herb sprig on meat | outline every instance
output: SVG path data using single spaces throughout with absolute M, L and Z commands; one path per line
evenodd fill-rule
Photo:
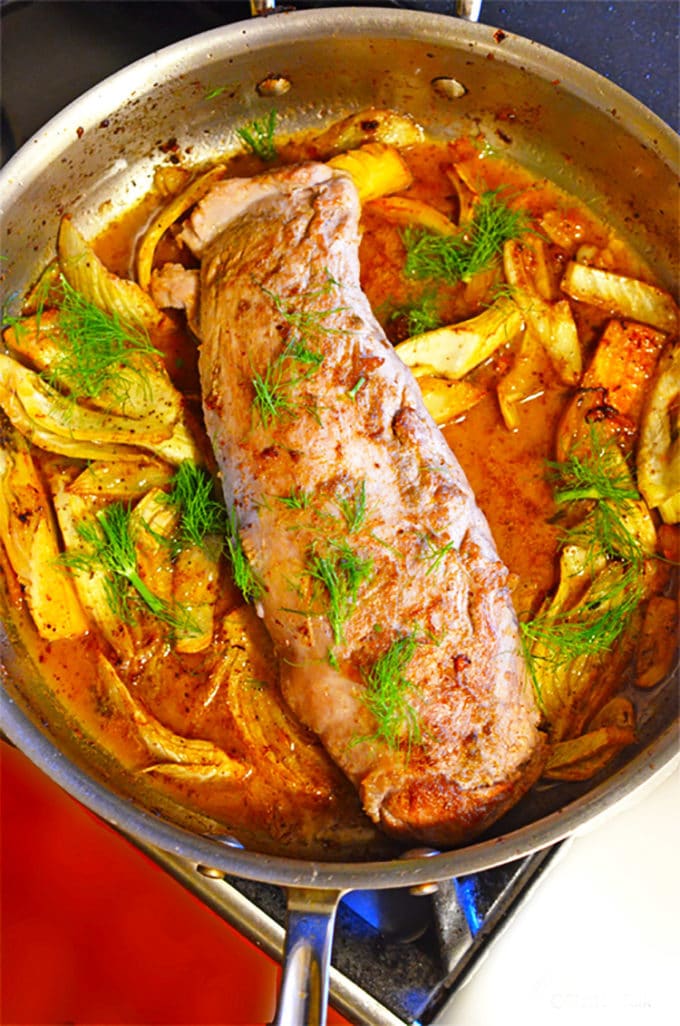
M 351 496 L 340 496 L 336 499 L 336 503 L 344 519 L 348 532 L 353 533 L 359 530 L 364 524 L 367 513 L 366 484 L 365 478 L 356 484 Z
M 304 305 L 294 310 L 291 303 L 264 286 L 260 285 L 262 291 L 272 303 L 283 322 L 283 328 L 287 336 L 282 350 L 262 371 L 254 374 L 251 381 L 254 392 L 253 406 L 264 426 L 268 427 L 274 422 L 284 420 L 294 415 L 301 408 L 301 401 L 295 394 L 297 388 L 315 374 L 323 364 L 324 356 L 313 344 L 321 333 L 333 333 L 336 329 L 326 323 L 327 319 L 342 308 L 323 309 L 311 308 L 305 304 L 327 294 L 338 284 L 329 274 L 322 287 L 295 299 Z
M 322 586 L 324 592 L 323 599 L 326 614 L 333 633 L 334 644 L 341 644 L 344 638 L 343 629 L 355 606 L 361 586 L 369 580 L 373 573 L 373 559 L 360 556 L 345 540 L 330 540 L 323 548 L 315 545 L 309 553 L 305 569 L 311 580 Z
M 362 700 L 376 720 L 375 739 L 383 740 L 391 749 L 397 749 L 405 738 L 407 750 L 422 740 L 422 730 L 418 714 L 408 697 L 415 689 L 413 684 L 405 674 L 415 652 L 418 642 L 415 635 L 411 633 L 397 638 L 369 669 L 362 674 L 366 687 Z M 358 741 L 372 741 L 372 737 L 356 739 Z
M 236 586 L 241 592 L 246 602 L 255 602 L 262 596 L 264 589 L 263 583 L 251 564 L 245 552 L 240 534 L 238 520 L 235 509 L 227 510 L 226 546 L 231 566 L 233 579 Z

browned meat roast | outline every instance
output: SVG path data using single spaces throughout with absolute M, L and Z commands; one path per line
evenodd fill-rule
M 454 845 L 480 832 L 520 798 L 540 772 L 544 749 L 536 705 L 520 651 L 517 626 L 507 588 L 507 574 L 461 468 L 423 406 L 417 385 L 385 338 L 359 285 L 359 202 L 350 178 L 319 164 L 307 164 L 248 179 L 220 182 L 195 210 L 182 236 L 201 261 L 196 327 L 202 341 L 200 367 L 206 423 L 250 569 L 255 598 L 281 660 L 283 694 L 298 717 L 313 730 L 357 788 L 368 815 L 391 834 L 441 845 Z

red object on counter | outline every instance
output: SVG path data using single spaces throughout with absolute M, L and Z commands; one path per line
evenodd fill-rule
M 279 972 L 277 965 L 117 833 L 55 785 L 17 751 L 0 742 L 1 903 L 0 908 L 0 1022 L 6 1026 L 49 1026 L 66 1023 L 103 1026 L 242 1026 L 269 1022 L 273 1016 Z M 328 1024 L 341 1026 L 347 1021 L 331 1009 Z

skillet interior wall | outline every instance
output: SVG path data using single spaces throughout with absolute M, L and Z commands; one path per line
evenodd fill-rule
M 156 0 L 151 4 L 132 3 L 127 0 L 101 0 L 87 5 L 77 0 L 54 0 L 48 5 L 40 0 L 2 0 L 0 7 L 0 34 L 3 48 L 0 68 L 1 130 L 0 160 L 2 164 L 52 116 L 110 74 L 155 50 L 206 30 L 250 18 L 250 4 L 245 0 Z M 567 4 L 554 0 L 482 0 L 480 21 L 503 31 L 525 36 L 578 60 L 624 88 L 677 131 L 679 126 L 678 91 L 678 30 L 675 6 L 666 0 L 573 0 Z M 357 5 L 413 9 L 452 16 L 453 0 L 368 0 Z M 304 10 L 346 6 L 346 0 L 297 0 L 285 4 L 286 9 Z M 36 33 L 54 41 L 37 66 L 34 58 Z M 24 88 L 29 75 L 32 89 Z

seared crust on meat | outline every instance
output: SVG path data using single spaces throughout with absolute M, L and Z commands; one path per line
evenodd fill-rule
M 328 752 L 358 788 L 366 812 L 390 834 L 444 846 L 461 843 L 483 830 L 521 796 L 539 775 L 544 753 L 536 705 L 522 656 L 504 568 L 462 469 L 424 407 L 417 384 L 385 338 L 358 283 L 359 202 L 350 178 L 319 164 L 307 164 L 244 180 L 221 181 L 200 203 L 185 229 L 186 240 L 201 261 L 197 328 L 202 341 L 200 366 L 206 424 L 222 474 L 226 500 L 237 516 L 243 548 L 263 589 L 258 604 L 282 662 L 282 692 L 296 715 L 320 737 Z M 383 707 L 374 701 L 380 679 L 385 686 Z

